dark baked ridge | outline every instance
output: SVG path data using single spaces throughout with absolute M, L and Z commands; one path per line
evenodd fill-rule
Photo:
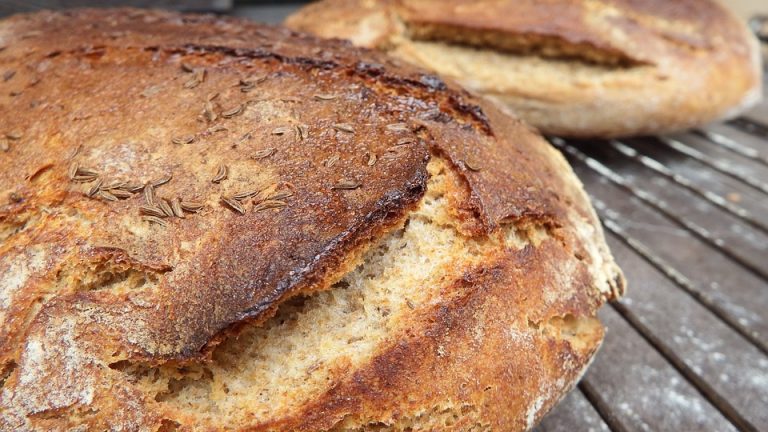
M 465 331 L 477 316 L 489 293 L 505 297 L 487 305 L 489 320 L 503 315 L 497 326 L 529 309 L 531 335 L 554 319 L 587 324 L 586 343 L 547 342 L 547 335 L 525 350 L 506 349 L 510 367 L 538 367 L 540 383 L 522 379 L 520 388 L 562 379 L 537 406 L 534 417 L 558 399 L 592 356 L 602 335 L 594 317 L 597 306 L 622 289 L 621 278 L 602 240 L 600 228 L 579 185 L 559 155 L 521 123 L 418 70 L 392 64 L 385 57 L 349 46 L 232 19 L 130 10 L 85 10 L 17 16 L 0 23 L 0 67 L 16 72 L 0 86 L 0 129 L 10 137 L 9 151 L 1 153 L 0 272 L 3 276 L 0 358 L 4 371 L 0 418 L 2 429 L 57 428 L 84 423 L 95 430 L 112 424 L 129 429 L 195 425 L 197 421 L 163 403 L 129 377 L 136 368 L 194 369 L 211 361 L 217 345 L 269 319 L 282 301 L 328 289 L 362 262 L 364 253 L 423 206 L 428 183 L 428 162 L 445 164 L 449 186 L 448 223 L 463 241 L 486 241 L 531 230 L 546 232 L 546 247 L 529 249 L 525 234 L 509 252 L 505 252 L 447 285 L 447 292 L 413 318 L 431 337 L 379 348 L 372 363 L 403 356 L 399 368 L 361 367 L 349 387 L 341 386 L 285 418 L 246 419 L 236 425 L 311 429 L 331 427 L 345 417 L 375 422 L 390 405 L 379 402 L 378 408 L 340 403 L 354 394 L 363 400 L 375 381 L 395 402 L 396 372 L 424 375 L 429 358 L 416 365 L 404 361 L 403 346 L 437 341 L 444 332 Z M 157 197 L 201 201 L 205 207 L 198 213 L 167 220 L 168 227 L 141 221 L 141 193 L 115 202 L 85 195 L 95 183 L 71 182 L 72 164 L 97 170 L 105 185 L 115 181 L 143 184 L 173 174 L 172 180 L 156 188 Z M 257 211 L 246 198 L 247 214 L 237 215 L 219 199 L 252 190 L 258 199 L 283 193 L 284 208 Z M 478 422 L 520 422 L 524 409 L 504 415 L 488 411 Z M 210 182 L 221 165 L 228 166 L 228 178 L 218 184 Z M 515 403 L 528 406 L 539 396 L 533 389 Z M 503 296 L 511 283 L 518 286 L 523 297 Z M 542 363 L 536 359 L 542 349 L 554 356 Z M 489 379 L 501 372 L 491 367 L 485 372 Z M 326 404 L 311 416 L 313 404 Z M 458 383 L 447 378 L 446 389 Z

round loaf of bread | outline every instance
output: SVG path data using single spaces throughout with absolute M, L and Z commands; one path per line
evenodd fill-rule
M 287 19 L 287 26 L 326 37 L 346 38 L 362 46 L 380 48 L 400 58 L 457 80 L 470 89 L 503 102 L 523 119 L 548 134 L 581 137 L 613 137 L 671 132 L 734 116 L 759 100 L 761 93 L 760 46 L 745 24 L 715 0 L 478 0 L 324 0 L 308 6 Z
M 623 280 L 606 246 L 600 226 L 580 184 L 560 154 L 518 120 L 420 70 L 394 64 L 381 54 L 237 19 L 136 10 L 83 10 L 15 16 L 0 22 L 0 128 L 4 146 L 0 156 L 0 430 L 98 430 L 153 431 L 192 430 L 312 431 L 401 430 L 520 430 L 531 427 L 581 376 L 602 341 L 603 329 L 596 317 L 597 308 L 623 290 Z

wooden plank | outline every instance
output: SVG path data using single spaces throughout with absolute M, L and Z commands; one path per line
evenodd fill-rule
M 595 409 L 578 388 L 576 388 L 570 393 L 543 418 L 538 427 L 533 430 L 536 432 L 550 432 L 569 431 L 592 432 L 610 432 L 610 428 L 606 424 Z
M 692 381 L 701 380 L 700 390 L 708 394 L 713 403 L 724 410 L 733 408 L 735 417 L 741 417 L 762 431 L 768 428 L 768 389 L 768 357 L 744 339 L 706 309 L 692 299 L 639 256 L 615 235 L 608 235 L 608 243 L 619 265 L 624 269 L 630 288 L 621 303 L 623 307 L 618 311 L 630 314 L 661 343 L 654 347 L 683 363 L 693 376 Z M 716 400 L 719 398 L 725 400 L 728 407 Z
M 589 167 L 583 162 L 568 155 L 575 171 L 584 183 L 600 213 L 607 214 L 629 235 L 636 239 L 662 264 L 670 269 L 670 274 L 689 283 L 692 289 L 699 294 L 716 309 L 732 319 L 734 325 L 740 326 L 764 346 L 768 345 L 768 315 L 764 313 L 768 308 L 768 291 L 764 280 L 749 272 L 744 271 L 723 253 L 704 244 L 689 231 L 646 206 L 642 201 L 612 183 L 608 178 Z
M 743 116 L 724 122 L 729 126 L 742 130 L 759 138 L 768 139 L 768 122 L 757 122 Z
M 637 160 L 627 156 L 606 143 L 597 143 L 590 146 L 584 146 L 584 150 L 589 156 L 606 165 L 618 165 L 626 182 L 643 194 L 658 202 L 658 206 L 666 208 L 687 224 L 699 228 L 702 234 L 708 238 L 719 247 L 727 251 L 768 279 L 768 270 L 765 266 L 765 258 L 768 254 L 768 211 L 760 215 L 748 215 L 750 219 L 733 214 L 716 205 L 721 202 L 724 206 L 739 208 L 731 203 L 717 201 L 715 197 L 710 197 L 711 201 L 693 192 L 701 189 L 695 184 L 681 183 L 685 178 L 675 180 L 661 176 L 655 171 Z M 630 152 L 634 147 L 615 144 L 619 148 Z M 672 164 L 668 169 L 674 175 L 678 170 Z M 647 164 L 652 163 L 642 159 Z M 692 189 L 687 189 L 684 184 Z M 651 161 L 658 163 L 655 159 Z
M 601 318 L 608 328 L 605 343 L 585 378 L 586 385 L 595 390 L 595 395 L 608 410 L 608 414 L 615 417 L 626 431 L 732 431 L 736 430 L 717 409 L 701 396 L 691 384 L 682 376 L 611 308 L 603 308 L 600 313 Z
M 627 140 L 620 141 L 630 147 L 643 157 L 649 158 L 655 163 L 659 164 L 673 175 L 689 182 L 698 190 L 713 195 L 718 199 L 745 210 L 761 221 L 764 225 L 768 224 L 768 201 L 765 194 L 729 176 L 711 169 L 696 160 L 688 158 L 680 158 L 679 154 L 671 151 L 665 146 L 661 146 L 656 142 L 645 139 Z M 654 174 L 650 180 L 654 181 L 658 177 L 663 177 L 663 174 Z M 615 162 L 610 166 L 616 166 Z
M 765 165 L 759 163 L 732 153 L 725 149 L 702 138 L 689 134 L 677 134 L 661 140 L 662 144 L 678 152 L 682 156 L 697 159 L 711 167 L 741 180 L 759 190 L 768 193 L 768 170 Z M 682 151 L 673 145 L 683 147 Z
M 764 125 L 768 126 L 768 103 L 762 102 L 743 115 L 747 119 L 758 122 Z M 768 52 L 768 44 L 763 44 L 764 48 L 764 52 Z M 764 84 L 767 82 L 764 80 Z
M 768 164 L 768 144 L 764 138 L 753 133 L 749 133 L 741 129 L 725 123 L 718 123 L 696 132 L 703 135 L 708 139 L 713 142 L 745 156 L 759 161 L 764 164 Z

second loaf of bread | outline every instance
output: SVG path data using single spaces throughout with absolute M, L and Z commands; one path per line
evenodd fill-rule
M 577 0 L 540 1 L 536 0 L 323 0 L 305 7 L 285 21 L 289 27 L 323 36 L 349 39 L 358 45 L 377 48 L 461 82 L 464 86 L 508 105 L 515 113 L 547 134 L 582 137 L 609 137 L 670 132 L 700 125 L 714 120 L 731 117 L 755 103 L 761 96 L 761 69 L 758 43 L 745 24 L 715 0 Z

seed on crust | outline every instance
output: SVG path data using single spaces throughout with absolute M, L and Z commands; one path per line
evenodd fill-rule
M 97 179 L 99 177 L 96 175 L 76 175 L 72 180 L 75 182 L 84 183 L 88 183 L 93 181 Z
M 173 177 L 172 173 L 159 179 L 155 180 L 151 182 L 154 188 L 155 187 L 156 188 L 165 184 L 169 182 Z
M 268 199 L 276 192 L 278 187 L 278 183 L 274 183 L 264 188 L 260 191 L 259 190 L 258 196 L 254 199 L 257 203 L 266 199 Z
M 175 144 L 180 145 L 185 144 L 189 144 L 195 141 L 195 136 L 193 135 L 188 135 L 184 136 L 176 137 L 172 138 L 172 143 Z
M 283 201 L 271 199 L 262 201 L 254 206 L 254 212 L 258 212 L 270 209 L 276 209 L 286 207 L 287 203 Z
M 99 178 L 96 183 L 90 189 L 87 194 L 88 197 L 92 197 L 97 193 L 98 193 L 100 189 L 103 182 L 104 181 L 100 178 Z
M 236 116 L 242 113 L 244 109 L 245 106 L 241 104 L 232 108 L 221 112 L 221 116 L 224 118 L 231 118 Z
M 239 201 L 249 198 L 258 194 L 258 190 L 248 190 L 250 191 L 246 191 L 234 194 L 232 198 Z
M 203 114 L 206 121 L 211 122 L 215 121 L 218 117 L 218 116 L 214 110 L 213 102 L 209 101 L 204 102 L 204 107 Z
M 163 210 L 156 206 L 143 205 L 139 207 L 139 209 L 142 214 L 158 217 L 163 218 L 161 217 L 166 217 L 165 212 L 164 214 Z
M 157 201 L 158 206 L 167 217 L 173 217 L 174 213 L 169 203 L 166 199 L 162 198 Z
M 336 184 L 331 187 L 331 189 L 338 190 L 353 190 L 358 188 L 362 186 L 363 185 L 359 182 L 352 180 L 342 180 Z
M 313 98 L 318 101 L 327 101 L 336 99 L 338 96 L 334 94 L 314 94 Z
M 68 170 L 68 177 L 71 181 L 72 180 L 76 177 L 78 171 L 79 165 L 77 162 L 73 162 L 69 165 Z
M 86 183 L 93 181 L 97 179 L 100 174 L 94 170 L 87 168 L 81 167 L 75 164 L 76 165 L 70 165 L 68 173 L 70 175 L 74 169 L 74 175 L 69 176 L 73 182 Z
M 187 73 L 191 73 L 195 71 L 196 68 L 188 63 L 184 62 L 182 62 L 180 66 L 182 70 L 183 71 Z
M 108 190 L 117 189 L 123 187 L 126 183 L 121 181 L 117 180 L 106 184 L 102 185 L 101 189 L 104 190 Z
M 106 190 L 100 190 L 97 194 L 97 196 L 107 201 L 118 201 L 118 197 Z
M 146 183 L 143 189 L 144 193 L 145 203 L 149 206 L 155 206 L 156 204 L 154 189 L 154 186 L 150 183 Z
M 266 158 L 276 153 L 276 148 L 268 148 L 256 152 L 253 156 L 254 157 L 252 158 L 257 160 Z
M 224 180 L 228 177 L 228 167 L 225 165 L 219 165 L 216 173 L 211 181 L 218 184 L 219 183 Z
M 207 72 L 204 68 L 198 68 L 193 71 L 193 76 L 191 79 L 184 83 L 183 87 L 186 89 L 191 89 L 195 88 L 205 81 L 206 76 Z
M 100 174 L 96 171 L 92 169 L 83 167 L 79 167 L 76 172 L 77 175 L 82 176 L 92 176 L 96 177 Z
M 353 133 L 355 132 L 354 128 L 351 124 L 345 123 L 337 123 L 332 125 L 333 128 L 339 131 L 347 133 Z
M 155 216 L 144 216 L 143 215 L 142 220 L 152 223 L 160 225 L 164 227 L 168 226 L 167 222 L 160 218 Z
M 253 81 L 245 80 L 241 79 L 239 82 L 240 90 L 241 92 L 245 93 L 249 92 L 255 88 L 255 84 Z
M 178 197 L 174 197 L 170 202 L 170 205 L 173 212 L 174 216 L 181 218 L 185 218 L 184 212 L 179 199 Z
M 394 132 L 411 132 L 411 130 L 406 123 L 395 123 L 391 124 L 388 124 L 386 127 L 387 130 Z
M 221 199 L 224 203 L 232 209 L 241 214 L 245 214 L 246 210 L 240 202 L 232 197 L 222 196 Z
M 297 137 L 302 141 L 308 137 L 308 127 L 305 125 L 296 125 L 295 128 Z
M 130 192 L 123 189 L 111 189 L 113 190 L 109 190 L 109 193 L 119 199 L 126 199 L 131 197 L 132 195 Z
M 143 184 L 135 183 L 130 183 L 126 184 L 122 189 L 126 190 L 132 193 L 137 193 L 143 190 L 144 186 Z
M 341 157 L 337 154 L 330 157 L 323 162 L 324 166 L 328 167 L 332 167 L 340 158 Z
M 193 201 L 182 201 L 181 200 L 180 205 L 183 210 L 191 213 L 195 213 L 202 209 L 205 205 L 202 203 L 197 202 Z
M 269 198 L 266 199 L 273 200 L 282 200 L 289 197 L 293 196 L 293 192 L 289 191 L 280 191 L 282 192 L 277 192 L 267 197 Z
M 463 164 L 467 169 L 471 171 L 478 172 L 482 170 L 481 166 L 475 162 L 469 159 L 465 159 L 464 161 L 463 159 Z
M 288 126 L 282 126 L 276 128 L 271 131 L 272 135 L 283 135 L 288 133 L 292 131 L 294 129 Z

